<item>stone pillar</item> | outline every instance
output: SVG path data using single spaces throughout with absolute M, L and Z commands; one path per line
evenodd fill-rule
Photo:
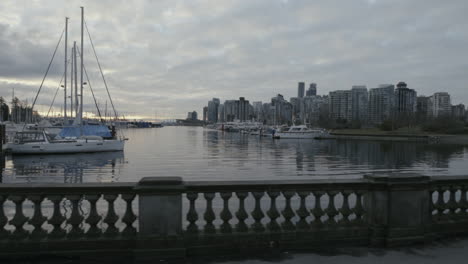
M 155 236 L 159 237 L 178 236 L 182 234 L 182 195 L 184 188 L 184 184 L 181 177 L 145 177 L 136 185 L 136 190 L 139 196 L 139 236 Z
M 388 174 L 379 174 L 367 175 L 364 177 L 370 181 L 370 190 L 365 199 L 365 204 L 368 214 L 368 222 L 371 230 L 370 239 L 371 246 L 393 246 L 409 244 L 419 242 L 424 242 L 430 240 L 430 228 L 431 220 L 429 183 L 430 177 L 417 174 L 405 173 L 392 173 Z

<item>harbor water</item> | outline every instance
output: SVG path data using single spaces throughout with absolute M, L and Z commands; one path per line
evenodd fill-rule
M 466 165 L 468 161 L 468 148 L 463 146 L 432 144 L 413 142 L 388 142 L 352 140 L 313 140 L 260 138 L 256 136 L 237 133 L 230 133 L 196 127 L 166 127 L 162 128 L 128 129 L 123 131 L 128 139 L 124 152 L 95 153 L 87 154 L 5 156 L 0 180 L 4 183 L 21 182 L 43 182 L 66 183 L 95 182 L 138 182 L 142 177 L 155 176 L 180 176 L 187 180 L 241 180 L 304 179 L 360 178 L 364 174 L 384 172 L 414 172 L 429 175 L 459 175 L 466 174 Z

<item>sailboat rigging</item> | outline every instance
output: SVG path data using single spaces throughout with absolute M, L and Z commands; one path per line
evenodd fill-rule
M 38 154 L 61 153 L 97 152 L 110 151 L 123 151 L 126 139 L 122 136 L 118 137 L 114 126 L 109 130 L 105 125 L 93 125 L 89 124 L 83 120 L 83 91 L 84 85 L 89 84 L 97 108 L 98 107 L 84 64 L 84 8 L 81 6 L 81 39 L 79 51 L 74 41 L 71 58 L 70 117 L 73 118 L 73 109 L 75 112 L 75 118 L 72 126 L 68 126 L 67 109 L 67 70 L 68 61 L 65 55 L 64 87 L 64 123 L 65 125 L 59 134 L 59 138 L 54 138 L 45 131 L 25 131 L 17 132 L 14 138 L 14 141 L 3 145 L 3 149 L 17 154 Z M 33 102 L 34 107 L 44 82 L 64 33 L 65 33 L 65 54 L 67 56 L 68 26 L 68 17 L 65 20 L 65 28 L 57 45 L 38 91 Z M 80 86 L 77 85 L 77 53 L 80 57 Z M 99 67 L 103 80 L 105 81 L 99 61 L 98 62 Z M 84 80 L 84 73 L 88 79 L 88 84 Z M 105 84 L 107 92 L 110 98 L 110 96 L 106 82 Z M 92 46 L 97 60 L 97 56 L 93 45 Z M 114 111 L 117 120 L 117 113 L 114 107 Z M 81 90 L 78 96 L 78 89 Z M 114 106 L 111 99 L 112 108 Z M 74 95 L 75 100 L 73 100 L 73 91 Z M 99 109 L 98 111 L 102 121 Z

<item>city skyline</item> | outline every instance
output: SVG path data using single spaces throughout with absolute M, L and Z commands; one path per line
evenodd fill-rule
M 468 103 L 466 65 L 463 55 L 468 39 L 464 29 L 468 24 L 464 1 L 441 2 L 437 1 L 332 1 L 318 4 L 307 1 L 284 1 L 238 1 L 234 2 L 206 1 L 179 2 L 173 1 L 136 1 L 129 5 L 123 2 L 60 1 L 32 2 L 2 1 L 0 5 L 4 13 L 0 21 L 0 88 L 8 102 L 13 87 L 19 99 L 34 98 L 63 26 L 65 16 L 70 17 L 70 40 L 78 40 L 79 6 L 85 6 L 87 22 L 92 35 L 118 111 L 132 117 L 153 118 L 156 111 L 160 118 L 185 118 L 188 111 L 198 110 L 199 114 L 207 99 L 214 96 L 224 99 L 233 99 L 243 95 L 252 102 L 264 100 L 276 94 L 281 94 L 288 98 L 296 96 L 296 81 L 306 81 L 305 91 L 311 81 L 317 83 L 322 94 L 361 84 L 371 88 L 381 83 L 394 83 L 404 80 L 421 95 L 430 95 L 441 90 L 452 94 L 452 104 Z M 60 56 L 64 52 L 60 49 L 39 102 L 38 111 L 45 112 L 60 80 L 63 61 Z M 96 68 L 93 61 L 88 60 L 90 73 L 101 105 L 105 103 L 104 91 L 98 83 Z M 85 108 L 89 112 L 93 111 L 92 98 L 85 98 Z

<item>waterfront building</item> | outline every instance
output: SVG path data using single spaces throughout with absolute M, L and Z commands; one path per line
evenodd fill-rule
M 218 122 L 221 123 L 225 122 L 225 118 L 223 117 L 225 117 L 224 112 L 224 105 L 222 104 L 221 103 L 218 107 Z
M 309 124 L 313 126 L 317 126 L 320 116 L 324 112 L 324 108 L 326 108 L 327 117 L 328 115 L 328 96 L 307 96 L 303 98 L 301 106 L 300 115 L 300 119 L 303 124 Z
M 430 98 L 426 96 L 419 96 L 417 97 L 416 116 L 418 120 L 425 120 L 428 115 L 428 110 Z
M 231 122 L 239 118 L 237 117 L 238 109 L 238 105 L 236 102 L 236 100 L 226 100 L 224 103 L 224 121 L 227 122 Z
M 333 91 L 329 93 L 329 111 L 330 117 L 334 120 L 340 119 L 350 121 L 352 120 L 352 90 L 336 90 L 338 91 Z
M 396 89 L 395 90 L 395 109 L 399 117 L 406 116 L 404 117 L 412 116 L 417 110 L 417 94 L 415 90 L 411 89 L 408 88 L 406 83 L 404 82 L 399 82 Z
M 436 117 L 443 116 L 447 116 L 451 115 L 452 111 L 451 106 L 451 102 L 450 95 L 446 92 L 437 92 L 439 93 L 434 93 L 430 98 L 430 100 L 428 106 L 428 110 L 429 116 Z
M 259 121 L 263 119 L 262 114 L 263 116 L 263 103 L 260 101 L 254 101 L 256 102 L 252 102 L 253 112 L 253 118 L 255 121 Z
M 244 98 L 245 97 L 240 97 L 239 100 L 226 100 L 223 107 L 223 121 L 218 121 L 221 122 L 231 122 L 235 120 L 240 120 L 238 121 L 244 122 L 253 118 L 254 118 L 254 110 L 252 106 L 250 105 L 249 101 Z
M 198 120 L 198 115 L 196 111 L 192 111 L 194 112 L 188 112 L 187 119 L 187 120 L 191 120 L 193 121 Z
M 204 108 L 203 106 L 203 121 L 206 122 L 207 122 L 207 118 L 208 108 L 206 105 Z
M 272 98 L 271 101 L 271 110 L 273 111 L 272 116 L 273 117 L 272 124 L 275 125 L 292 124 L 292 112 L 293 108 L 291 103 L 287 102 L 281 94 L 276 95 L 278 96 Z
M 208 118 L 208 122 L 212 123 L 216 123 L 218 120 L 218 107 L 220 103 L 220 100 L 217 98 L 213 98 L 212 100 L 208 102 L 208 115 L 207 113 Z
M 301 110 L 303 103 L 303 102 L 306 97 L 302 98 L 297 97 L 293 97 L 289 99 L 292 106 L 292 120 L 296 121 L 297 120 L 301 120 Z
M 305 88 L 305 83 L 303 82 L 299 82 L 298 85 L 298 96 L 296 97 L 301 98 L 305 97 L 304 96 Z
M 392 118 L 392 112 L 394 109 L 394 85 L 388 84 L 381 84 L 378 88 L 374 88 L 370 89 L 369 94 L 369 121 L 373 124 L 380 124 L 384 121 L 388 119 Z
M 356 86 L 352 86 L 351 92 L 352 100 L 352 107 L 351 105 L 352 112 L 351 119 L 365 123 L 368 121 L 368 91 L 366 86 L 364 85 L 354 85 Z
M 315 83 L 310 83 L 309 88 L 306 92 L 306 96 L 316 96 L 317 94 L 317 84 Z
M 454 105 L 451 107 L 452 111 L 452 117 L 453 117 L 460 120 L 465 120 L 466 116 L 465 105 L 463 104 L 457 104 L 459 105 Z

